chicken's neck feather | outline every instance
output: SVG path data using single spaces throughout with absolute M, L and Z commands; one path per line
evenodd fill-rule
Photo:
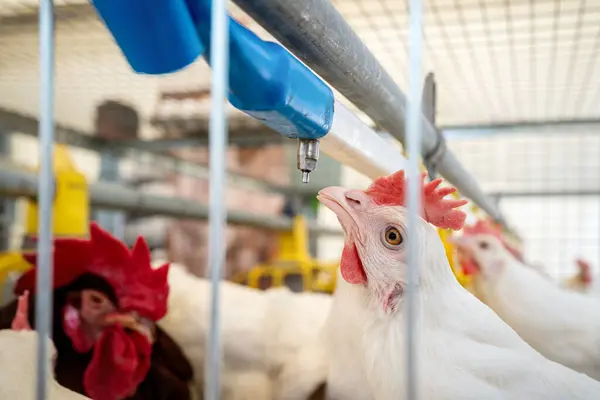
M 349 357 L 341 353 L 354 352 L 351 358 L 357 360 L 351 368 L 362 368 L 362 374 L 372 387 L 387 391 L 377 398 L 385 398 L 388 389 L 397 394 L 402 386 L 404 376 L 394 378 L 389 374 L 396 374 L 404 370 L 405 304 L 401 297 L 393 312 L 386 311 L 377 295 L 377 290 L 382 290 L 386 284 L 381 282 L 374 288 L 368 285 L 355 285 L 347 283 L 338 272 L 338 286 L 335 293 L 333 305 L 328 322 L 330 349 L 341 357 Z M 451 270 L 442 245 L 433 227 L 422 245 L 419 286 L 417 291 L 418 305 L 416 336 L 420 337 L 423 330 L 434 330 L 441 327 L 459 330 L 467 329 L 460 319 L 453 321 L 446 317 L 457 312 L 461 315 L 469 315 L 469 301 L 462 300 L 473 297 L 459 285 Z M 467 310 L 461 310 L 464 305 Z M 424 326 L 421 321 L 427 322 Z

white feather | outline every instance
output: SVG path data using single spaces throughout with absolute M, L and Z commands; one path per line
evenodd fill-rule
M 600 381 L 600 299 L 596 297 L 563 288 L 544 278 L 509 255 L 503 253 L 498 257 L 503 257 L 503 267 L 499 273 L 489 278 L 482 276 L 476 279 L 475 283 L 484 293 L 487 304 L 526 341 L 534 348 L 546 357 L 578 371 L 583 372 Z M 482 268 L 486 268 L 485 258 L 481 258 Z
M 33 331 L 0 330 L 0 381 L 0 399 L 34 399 L 36 391 L 37 357 L 37 333 Z M 47 377 L 48 400 L 84 400 L 88 398 L 59 385 L 52 375 Z M 43 361 L 52 366 L 53 360 L 56 356 L 56 351 L 52 341 L 48 339 L 50 343 L 50 353 L 48 359 Z
M 223 347 L 223 399 L 229 400 L 250 399 L 266 399 L 287 400 L 304 399 L 298 393 L 310 393 L 326 379 L 326 369 L 324 365 L 322 343 L 319 336 L 331 304 L 331 296 L 322 294 L 294 293 L 284 287 L 262 291 L 224 281 L 221 284 L 221 340 Z M 208 335 L 210 282 L 189 273 L 183 266 L 171 264 L 169 275 L 170 292 L 168 313 L 158 324 L 176 340 L 192 363 L 197 379 L 202 380 L 204 368 L 205 344 Z M 299 374 L 303 370 L 307 374 Z

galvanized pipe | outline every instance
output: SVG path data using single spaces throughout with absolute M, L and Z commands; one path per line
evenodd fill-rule
M 406 332 L 405 338 L 406 348 L 406 399 L 411 400 L 418 400 L 418 381 L 419 377 L 417 373 L 418 361 L 417 357 L 419 320 L 419 301 L 418 290 L 420 259 L 418 227 L 421 207 L 420 146 L 422 139 L 422 96 L 421 92 L 422 70 L 422 0 L 410 0 L 409 25 L 409 82 L 410 98 L 407 105 L 406 116 L 407 125 L 406 140 L 408 159 L 407 190 L 407 213 L 408 217 L 407 236 L 407 251 L 408 275 L 405 301 L 406 322 L 405 326 Z
M 220 400 L 220 373 L 222 364 L 220 302 L 220 285 L 226 253 L 225 238 L 226 218 L 227 214 L 226 205 L 226 181 L 227 177 L 226 162 L 226 154 L 228 138 L 226 105 L 227 99 L 229 68 L 229 36 L 227 8 L 227 0 L 213 0 L 211 10 L 211 47 L 210 62 L 213 72 L 211 84 L 211 104 L 209 140 L 210 158 L 209 162 L 210 170 L 209 193 L 209 236 L 208 269 L 211 282 L 210 303 L 210 320 L 208 337 L 207 356 L 205 360 L 204 399 L 209 400 Z
M 48 339 L 52 332 L 53 302 L 52 280 L 53 272 L 52 241 L 53 224 L 52 216 L 54 192 L 53 157 L 54 127 L 54 29 L 53 0 L 41 0 L 39 14 L 40 90 L 39 98 L 40 106 L 39 136 L 40 140 L 40 166 L 38 186 L 39 200 L 38 198 L 39 211 L 37 253 L 38 252 L 35 315 L 35 328 L 38 333 L 36 395 L 37 400 L 47 400 L 49 392 L 48 380 L 50 363 L 46 362 L 49 357 L 50 348 Z
M 119 210 L 133 212 L 142 215 L 162 215 L 167 217 L 198 220 L 207 220 L 209 213 L 209 206 L 191 200 L 177 197 L 159 196 L 149 194 L 113 183 L 103 182 L 97 182 L 89 185 L 90 197 L 90 205 L 98 209 Z M 22 169 L 13 164 L 0 161 L 0 197 L 14 198 L 23 197 L 37 199 L 39 178 L 33 173 Z M 278 231 L 285 231 L 292 229 L 292 222 L 290 218 L 265 216 L 235 211 L 227 211 L 227 222 L 236 225 L 249 226 Z M 324 235 L 339 236 L 343 234 L 341 230 L 318 225 L 313 221 L 309 221 L 308 226 L 309 233 L 313 235 Z

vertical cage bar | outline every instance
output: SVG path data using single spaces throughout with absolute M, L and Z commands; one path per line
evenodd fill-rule
M 226 203 L 225 199 L 226 179 L 226 163 L 227 129 L 226 109 L 229 68 L 229 42 L 228 19 L 226 5 L 226 0 L 214 0 L 212 4 L 211 17 L 211 47 L 210 61 L 213 72 L 211 87 L 211 107 L 209 141 L 210 158 L 209 237 L 209 245 L 208 266 L 211 282 L 210 330 L 208 340 L 208 355 L 205 359 L 205 388 L 204 399 L 209 400 L 220 400 L 220 392 L 221 344 L 220 337 L 220 282 L 225 256 L 224 238 L 226 221 Z
M 5 198 L 0 200 L 0 251 L 5 251 L 10 249 L 11 243 L 11 236 L 12 226 L 14 219 L 14 213 L 15 199 Z M 10 158 L 11 150 L 11 138 L 8 133 L 0 130 L 0 154 L 6 158 Z M 7 297 L 2 296 L 1 299 L 5 299 Z
M 35 328 L 38 332 L 36 396 L 37 400 L 45 400 L 48 396 L 47 377 L 49 373 L 49 363 L 44 361 L 48 358 L 49 346 L 48 338 L 52 331 L 52 270 L 53 266 L 52 251 L 53 201 L 54 193 L 53 158 L 54 124 L 54 7 L 53 0 L 41 0 L 39 14 L 40 97 L 39 139 L 40 143 L 40 163 L 38 193 L 39 221 L 38 219 L 37 267 Z
M 108 210 L 100 210 L 95 213 L 96 222 L 118 239 L 123 240 L 125 239 L 125 215 L 122 211 Z M 118 156 L 106 150 L 100 153 L 100 176 L 98 180 L 108 182 L 117 183 L 121 183 L 120 168 L 120 160 Z
M 417 332 L 419 321 L 418 302 L 419 258 L 417 228 L 418 220 L 421 208 L 421 183 L 419 167 L 419 157 L 421 152 L 422 130 L 421 112 L 422 108 L 421 84 L 422 78 L 422 5 L 421 0 L 410 0 L 409 25 L 409 99 L 406 110 L 406 118 L 407 124 L 406 139 L 408 158 L 407 191 L 408 203 L 408 281 L 406 296 L 406 380 L 407 400 L 414 400 L 418 399 L 417 352 Z

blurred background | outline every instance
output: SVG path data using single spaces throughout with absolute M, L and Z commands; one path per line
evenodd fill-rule
M 557 281 L 574 274 L 576 257 L 586 259 L 596 273 L 600 262 L 600 53 L 600 2 L 573 1 L 430 0 L 424 2 L 424 71 L 434 73 L 437 86 L 436 122 L 456 156 L 500 206 L 510 224 L 519 235 L 528 260 L 542 265 Z M 165 251 L 171 259 L 187 266 L 194 274 L 205 276 L 207 250 L 208 154 L 208 129 L 211 72 L 202 58 L 180 72 L 161 77 L 135 75 L 88 1 L 56 1 L 56 100 L 57 141 L 65 146 L 60 171 L 78 171 L 90 185 L 103 182 L 130 189 L 113 196 L 168 196 L 178 200 L 164 206 L 168 213 L 153 209 L 101 210 L 91 207 L 89 216 L 129 242 L 144 234 L 154 250 Z M 310 259 L 315 271 L 331 278 L 329 265 L 337 262 L 344 241 L 334 215 L 317 204 L 313 196 L 326 184 L 364 188 L 370 180 L 322 154 L 318 167 L 307 186 L 302 184 L 296 166 L 296 144 L 229 106 L 230 145 L 227 156 L 229 175 L 226 205 L 231 212 L 227 235 L 227 277 L 247 284 L 252 268 Z M 0 0 L 0 151 L 13 168 L 22 168 L 22 179 L 38 162 L 37 126 L 39 74 L 37 8 L 36 0 Z M 331 0 L 335 6 L 406 94 L 407 90 L 407 3 L 399 0 Z M 27 197 L 15 197 L 6 187 L 2 189 L 0 245 L 5 252 L 28 247 L 32 229 Z M 265 39 L 274 39 L 234 4 L 229 5 L 232 16 Z M 283 284 L 307 290 L 306 278 L 295 272 Z M 75 216 L 64 210 L 64 220 L 89 218 L 83 205 Z M 260 274 L 255 283 L 264 287 L 273 284 L 273 276 Z M 108 185 L 90 189 L 91 197 L 99 197 Z M 345 104 L 369 122 L 349 101 Z

